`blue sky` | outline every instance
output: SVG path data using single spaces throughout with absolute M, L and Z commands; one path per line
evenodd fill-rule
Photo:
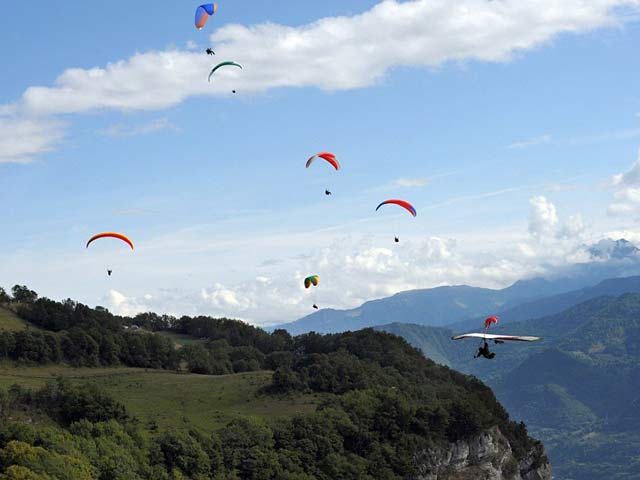
M 308 313 L 313 299 L 323 307 L 343 308 L 406 289 L 462 283 L 495 287 L 569 263 L 586 261 L 584 246 L 608 236 L 640 240 L 640 167 L 637 162 L 640 142 L 640 4 L 635 0 L 353 1 L 297 2 L 267 1 L 219 2 L 218 12 L 201 32 L 192 27 L 196 3 L 161 1 L 150 5 L 119 1 L 101 3 L 59 0 L 35 16 L 31 4 L 7 4 L 0 20 L 0 53 L 5 64 L 0 91 L 0 225 L 0 285 L 26 284 L 50 298 L 73 298 L 129 314 L 148 309 L 177 314 L 231 315 L 259 324 L 281 323 Z M 135 253 L 109 240 L 83 248 L 90 235 L 105 230 L 122 231 L 136 242 Z M 305 159 L 319 150 L 335 151 L 343 167 L 339 173 L 320 161 L 305 171 Z M 379 201 L 395 197 L 410 200 L 419 210 L 415 219 L 393 206 L 373 212 Z M 206 79 L 210 67 L 221 60 L 237 60 L 245 69 L 223 72 L 209 84 Z M 319 273 L 322 285 L 312 294 L 301 287 L 303 277 Z M 213 46 L 216 57 L 204 55 L 206 46 Z

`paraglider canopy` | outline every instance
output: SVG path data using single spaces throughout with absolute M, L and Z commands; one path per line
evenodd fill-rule
M 377 206 L 376 211 L 378 211 L 383 205 L 394 204 L 406 209 L 413 217 L 417 217 L 417 212 L 414 206 L 408 202 L 403 200 L 395 199 L 390 199 L 385 201 L 384 201 Z
M 313 286 L 317 286 L 319 283 L 319 278 L 317 275 L 313 275 L 308 277 L 304 279 L 304 285 L 306 289 L 310 288 L 313 284 Z
M 325 160 L 334 167 L 336 171 L 341 168 L 339 163 L 336 158 L 336 155 L 330 152 L 320 152 L 310 157 L 307 161 L 305 168 L 309 168 L 316 158 L 321 158 Z
M 95 235 L 89 239 L 85 247 L 88 248 L 90 244 L 96 240 L 104 238 L 113 238 L 121 240 L 129 245 L 132 250 L 134 249 L 134 245 L 132 241 L 126 236 L 122 234 L 115 232 L 104 232 Z
M 210 73 L 208 77 L 208 81 L 210 82 L 212 75 L 219 69 L 226 66 L 234 66 L 243 69 L 243 67 L 239 64 L 235 62 L 231 61 L 226 61 L 220 63 L 214 67 L 213 68 Z
M 204 27 L 207 22 L 209 17 L 213 15 L 217 10 L 217 3 L 210 3 L 201 5 L 196 9 L 195 18 L 195 26 L 199 31 Z
M 486 319 L 484 323 L 485 329 L 486 330 L 488 330 L 491 324 L 498 324 L 499 320 L 497 316 L 491 316 Z

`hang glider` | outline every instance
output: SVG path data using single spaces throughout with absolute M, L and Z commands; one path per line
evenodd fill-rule
M 530 336 L 522 336 L 500 335 L 496 334 L 474 333 L 462 334 L 464 335 L 453 336 L 451 340 L 459 340 L 469 338 L 478 338 L 486 340 L 511 341 L 517 341 L 530 342 L 542 340 L 542 337 Z

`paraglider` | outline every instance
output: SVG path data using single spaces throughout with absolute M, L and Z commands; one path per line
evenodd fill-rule
M 196 10 L 195 17 L 195 26 L 199 31 L 204 27 L 208 20 L 210 16 L 214 15 L 217 10 L 217 3 L 201 4 Z
M 243 67 L 239 64 L 235 62 L 231 61 L 226 61 L 220 63 L 214 67 L 213 68 L 210 73 L 208 77 L 208 81 L 210 82 L 213 75 L 217 70 L 223 67 L 228 66 L 234 66 L 243 69 Z
M 86 244 L 86 248 L 88 248 L 90 244 L 96 240 L 104 238 L 113 238 L 121 240 L 129 245 L 132 250 L 134 249 L 134 245 L 132 241 L 126 236 L 122 234 L 114 232 L 102 232 L 104 233 L 99 233 L 91 237 Z
M 491 324 L 498 324 L 499 319 L 498 318 L 497 316 L 491 316 L 486 319 L 484 324 L 485 328 L 485 330 L 488 330 Z
M 417 217 L 417 212 L 414 206 L 408 202 L 403 200 L 395 199 L 392 199 L 384 201 L 377 206 L 376 211 L 378 211 L 382 206 L 392 204 L 397 205 L 407 210 L 413 217 Z
M 390 199 L 384 201 L 377 206 L 376 211 L 378 211 L 382 206 L 392 204 L 397 205 L 407 210 L 413 217 L 417 217 L 417 212 L 414 206 L 408 202 L 403 200 L 395 199 Z M 400 241 L 398 236 L 394 236 L 394 242 L 397 243 Z
M 309 168 L 316 159 L 320 158 L 325 160 L 334 167 L 336 171 L 340 170 L 340 165 L 336 158 L 336 155 L 330 152 L 321 152 L 312 156 L 307 160 L 305 168 Z
M 312 286 L 318 286 L 319 282 L 319 278 L 318 275 L 311 275 L 313 276 L 309 276 L 304 279 L 304 283 L 305 289 L 309 289 Z M 314 295 L 314 299 L 313 308 L 315 309 L 319 309 L 315 300 L 315 293 Z
M 215 55 L 215 53 L 212 48 L 207 48 L 206 51 L 207 54 L 210 55 Z

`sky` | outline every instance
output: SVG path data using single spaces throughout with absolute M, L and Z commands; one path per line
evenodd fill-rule
M 0 17 L 0 55 L 4 64 L 0 97 L 0 286 L 25 284 L 43 296 L 105 306 L 115 313 L 130 315 L 143 311 L 174 314 L 228 316 L 264 326 L 292 321 L 312 312 L 313 302 L 324 308 L 347 308 L 408 289 L 457 284 L 501 288 L 521 278 L 547 274 L 556 267 L 587 260 L 584 247 L 607 237 L 640 242 L 640 55 L 640 0 L 420 0 L 410 1 L 330 0 L 315 2 L 261 0 L 219 1 L 217 12 L 200 32 L 193 25 L 196 2 L 162 0 L 155 2 L 53 0 L 40 12 L 27 2 L 7 2 Z M 135 250 L 108 238 L 84 248 L 93 233 L 120 231 L 135 241 Z M 338 173 L 322 160 L 305 169 L 306 158 L 320 151 L 333 151 L 343 167 Z M 395 205 L 374 210 L 381 200 L 403 198 L 417 207 L 416 219 Z M 244 67 L 220 69 L 208 83 L 209 70 L 221 61 L 236 61 Z M 319 287 L 305 291 L 302 279 L 315 273 L 321 277 Z

